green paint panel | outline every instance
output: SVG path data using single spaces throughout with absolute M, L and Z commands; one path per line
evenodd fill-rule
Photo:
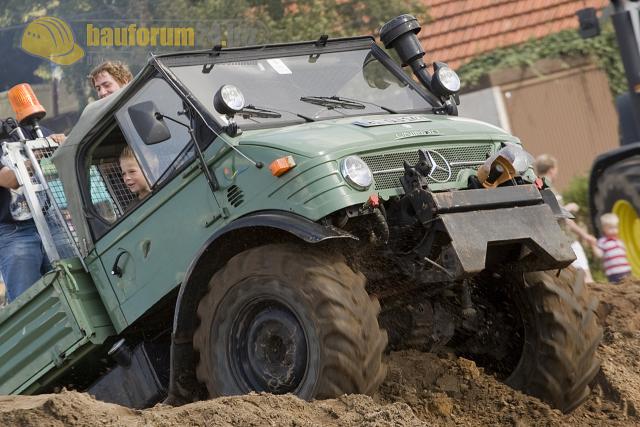
M 466 139 L 483 140 L 500 139 L 514 139 L 503 130 L 490 124 L 466 118 L 427 114 L 430 121 L 369 127 L 362 127 L 353 123 L 363 120 L 386 119 L 389 115 L 353 117 L 310 123 L 283 128 L 255 131 L 248 131 L 238 138 L 240 145 L 259 145 L 309 157 L 315 157 L 329 154 L 341 156 L 346 151 L 361 151 L 400 148 L 404 145 L 421 141 L 425 144 L 461 141 Z M 431 136 L 420 136 L 420 132 L 436 132 Z M 414 133 L 416 137 L 406 137 L 410 133 Z
M 212 228 L 206 226 L 208 220 L 220 211 L 211 191 L 202 174 L 193 174 L 186 178 L 176 178 L 165 187 L 153 194 L 130 215 L 112 229 L 96 243 L 96 252 L 104 268 L 92 270 L 96 281 L 102 283 L 110 283 L 119 305 L 109 310 L 121 310 L 126 321 L 122 324 L 116 324 L 116 330 L 120 332 L 136 320 L 164 296 L 178 286 L 196 254 L 212 232 Z M 122 272 L 120 277 L 109 274 L 117 258 Z
M 61 369 L 67 369 L 70 365 L 65 361 L 72 356 L 75 363 L 80 359 L 70 355 L 74 350 L 83 345 L 101 345 L 108 336 L 113 334 L 111 323 L 90 278 L 82 269 L 78 260 L 64 261 L 30 288 L 15 301 L 0 311 L 0 394 L 20 393 L 46 375 L 58 374 Z

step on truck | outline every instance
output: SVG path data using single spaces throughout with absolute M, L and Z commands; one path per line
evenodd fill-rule
M 258 392 L 292 393 L 304 399 L 332 398 L 347 393 L 374 393 L 385 377 L 384 353 L 391 350 L 451 351 L 473 359 L 508 384 L 568 412 L 584 401 L 600 365 L 594 354 L 602 333 L 582 274 L 569 266 L 575 257 L 561 228 L 565 215 L 552 192 L 532 173 L 531 158 L 518 139 L 495 126 L 457 116 L 459 78 L 445 63 L 434 62 L 429 72 L 417 35 L 421 27 L 413 16 L 403 14 L 382 26 L 380 47 L 372 37 L 334 38 L 323 36 L 316 41 L 154 55 L 135 79 L 121 91 L 88 106 L 62 146 L 56 147 L 46 138 L 2 144 L 16 166 L 54 268 L 0 312 L 0 393 L 25 394 L 51 392 L 64 387 L 83 390 L 103 400 L 141 409 L 162 401 L 176 405 L 210 397 Z M 139 200 L 123 182 L 119 159 L 125 147 L 132 149 L 152 192 Z

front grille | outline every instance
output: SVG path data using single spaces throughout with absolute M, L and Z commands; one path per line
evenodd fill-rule
M 418 148 L 409 151 L 361 156 L 373 173 L 376 190 L 401 188 L 400 179 L 404 175 L 403 160 L 414 166 L 418 161 Z M 432 175 L 433 179 L 429 178 L 430 183 L 455 181 L 458 173 L 462 170 L 468 168 L 475 168 L 484 162 L 493 151 L 493 144 L 479 144 L 463 146 L 427 148 L 438 153 L 447 160 L 451 168 L 451 177 L 447 180 L 447 173 L 441 169 L 436 170 Z

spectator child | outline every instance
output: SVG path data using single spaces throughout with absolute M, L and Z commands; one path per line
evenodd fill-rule
M 608 213 L 601 216 L 600 220 L 603 237 L 599 238 L 593 248 L 593 252 L 597 257 L 602 259 L 603 267 L 608 280 L 613 283 L 618 283 L 631 274 L 631 267 L 627 259 L 626 250 L 623 242 L 618 237 L 618 227 L 619 219 L 614 213 Z
M 150 194 L 150 188 L 145 177 L 142 172 L 133 151 L 127 145 L 123 150 L 120 156 L 120 165 L 122 172 L 122 178 L 125 184 L 132 193 L 136 195 L 138 200 L 141 200 Z

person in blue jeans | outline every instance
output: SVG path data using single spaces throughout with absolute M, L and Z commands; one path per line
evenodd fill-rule
M 12 190 L 17 190 L 19 186 L 15 174 L 11 169 L 0 164 L 0 272 L 5 282 L 8 302 L 12 301 L 25 291 L 51 268 L 35 224 L 33 220 L 20 212 L 20 200 Z

